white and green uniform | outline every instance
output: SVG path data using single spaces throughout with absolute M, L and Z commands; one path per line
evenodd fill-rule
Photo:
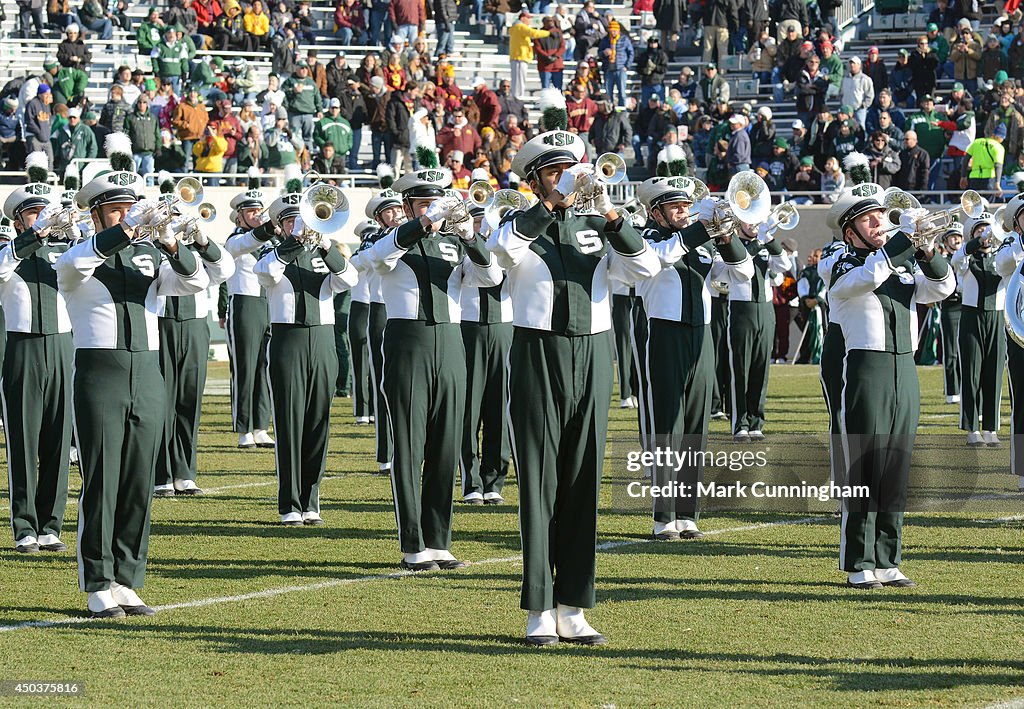
M 330 406 L 334 395 L 338 364 L 334 340 L 335 307 L 332 297 L 357 283 L 357 272 L 336 249 L 309 251 L 293 237 L 288 237 L 261 257 L 253 268 L 261 286 L 266 289 L 272 330 L 267 357 L 276 441 L 275 451 L 278 482 L 278 510 L 281 515 L 296 513 L 320 513 L 319 486 L 325 469 L 328 446 Z
M 203 392 L 205 387 L 210 344 L 210 333 L 207 317 L 212 307 L 209 289 L 193 295 L 160 298 L 157 304 L 160 338 L 160 367 L 165 386 L 167 410 L 163 441 L 157 463 L 156 486 L 181 486 L 180 481 L 196 481 L 196 453 Z M 219 286 L 234 273 L 234 260 L 211 241 L 203 247 L 193 244 L 184 248 L 191 249 L 207 273 L 212 286 Z
M 69 457 L 72 427 L 71 373 L 73 350 L 70 320 L 64 298 L 57 288 L 57 275 L 52 263 L 70 246 L 66 242 L 43 240 L 31 229 L 4 245 L 0 252 L 0 299 L 6 315 L 7 349 L 3 361 L 2 394 L 8 463 L 11 521 L 15 540 L 46 537 L 49 544 L 61 534 L 67 498 Z
M 359 418 L 366 418 L 374 415 L 376 399 L 372 383 L 368 334 L 370 303 L 370 289 L 369 280 L 364 272 L 360 271 L 358 282 L 350 291 L 352 299 L 348 323 L 348 330 L 351 358 L 351 387 L 354 409 L 354 417 Z M 352 258 L 353 267 L 357 264 L 358 254 L 373 244 L 371 240 L 364 239 L 359 250 Z
M 176 257 L 168 257 L 150 242 L 132 242 L 122 226 L 114 226 L 72 246 L 56 260 L 57 285 L 67 304 L 75 347 L 73 387 L 76 440 L 83 482 L 79 505 L 78 550 L 80 587 L 86 592 L 105 591 L 113 580 L 132 589 L 142 588 L 148 551 L 150 507 L 155 481 L 156 458 L 164 426 L 166 403 L 159 363 L 158 303 L 160 296 L 186 296 L 206 289 L 210 279 L 190 249 L 179 249 Z
M 524 560 L 521 608 L 543 612 L 561 605 L 588 608 L 595 604 L 595 574 L 598 495 L 606 441 L 613 373 L 611 338 L 610 278 L 629 284 L 652 276 L 660 270 L 657 257 L 637 231 L 621 217 L 614 224 L 596 216 L 581 216 L 559 210 L 550 213 L 541 201 L 525 211 L 513 214 L 489 237 L 488 246 L 508 275 L 515 327 L 509 357 L 509 413 L 514 458 L 520 490 L 520 523 Z
M 730 407 L 731 371 L 729 364 L 727 335 L 728 331 L 729 303 L 728 292 L 720 292 L 717 288 L 721 288 L 721 284 L 713 285 L 716 289 L 712 294 L 710 335 L 712 340 L 712 351 L 715 362 L 715 378 L 713 383 L 712 402 L 712 414 L 727 413 Z
M 745 284 L 754 274 L 753 260 L 737 239 L 716 248 L 703 224 L 698 222 L 678 231 L 659 227 L 660 238 L 648 240 L 649 247 L 660 258 L 662 269 L 655 277 L 638 282 L 637 291 L 643 301 L 649 324 L 646 358 L 649 398 L 656 446 L 677 451 L 691 450 L 700 451 L 706 448 L 715 365 L 709 327 L 711 320 L 711 280 L 729 283 L 730 290 Z M 682 520 L 698 521 L 698 496 L 654 497 L 654 520 L 662 525 Z M 703 465 L 699 464 L 675 468 L 655 468 L 655 484 L 664 486 L 676 481 L 687 484 L 693 491 L 702 479 Z
M 846 461 L 843 448 L 839 416 L 841 408 L 843 361 L 845 356 L 845 342 L 841 326 L 836 322 L 830 311 L 828 325 L 825 332 L 820 359 L 820 380 L 825 404 L 829 415 L 830 453 L 830 482 L 844 479 L 846 468 Z M 847 253 L 847 244 L 837 240 L 824 247 L 817 266 L 818 274 L 827 293 L 831 283 L 833 267 L 837 261 Z
M 1024 435 L 1024 387 L 1019 383 L 1024 382 L 1024 349 L 1011 337 L 1006 337 L 1006 358 L 1011 406 L 1011 473 L 1024 480 L 1024 439 L 1019 438 Z M 1007 237 L 996 254 L 996 262 L 998 273 L 1007 279 L 1017 272 L 1024 262 L 1024 246 L 1021 235 L 1014 232 Z
M 613 330 L 620 399 L 625 401 L 636 395 L 639 384 L 637 376 L 636 363 L 633 359 L 631 333 L 633 325 L 636 296 L 634 289 L 629 285 L 613 282 L 612 287 L 612 306 Z
M 463 496 L 473 493 L 501 493 L 508 471 L 511 452 L 506 412 L 508 396 L 505 363 L 512 340 L 512 305 L 506 278 L 498 285 L 485 288 L 465 287 L 461 296 L 461 331 L 465 349 L 467 392 L 460 463 Z
M 826 290 L 824 280 L 820 277 L 816 266 L 806 266 L 799 275 L 796 284 L 800 307 L 799 313 L 804 322 L 795 363 L 819 364 L 821 351 L 827 320 L 825 309 Z M 817 303 L 812 307 L 806 302 L 813 299 Z
M 961 392 L 961 366 L 958 342 L 960 321 L 962 314 L 962 288 L 958 277 L 958 284 L 953 293 L 939 304 L 940 310 L 940 327 L 942 347 L 942 357 L 944 372 L 944 395 L 949 396 L 959 396 Z
M 982 252 L 980 239 L 972 238 L 964 241 L 951 260 L 954 271 L 959 276 L 962 290 L 962 307 L 958 333 L 961 385 L 960 428 L 966 431 L 998 431 L 1000 424 L 1000 408 L 1004 366 L 1006 359 L 1006 339 L 1004 321 L 1006 278 L 997 271 L 996 251 Z
M 361 280 L 366 280 L 369 296 L 369 308 L 367 318 L 367 339 L 370 355 L 370 375 L 374 399 L 373 408 L 375 419 L 376 456 L 378 465 L 385 469 L 390 465 L 393 454 L 393 432 L 381 382 L 383 374 L 383 343 L 385 327 L 388 319 L 382 287 L 382 275 L 375 271 L 369 251 L 361 251 L 353 256 L 353 263 L 359 271 Z M 385 232 L 381 231 L 373 235 L 373 243 L 378 242 Z
M 383 233 L 368 253 L 375 270 L 381 274 L 381 288 L 388 315 L 383 340 L 382 388 L 393 434 L 391 475 L 401 552 L 411 555 L 426 550 L 448 550 L 451 545 L 452 499 L 456 469 L 459 463 L 466 396 L 466 361 L 460 326 L 462 293 L 465 288 L 495 286 L 501 282 L 501 272 L 478 237 L 468 243 L 450 234 L 427 232 L 417 218 Z
M 229 299 L 226 327 L 231 369 L 232 426 L 236 433 L 245 433 L 268 428 L 271 411 L 266 369 L 266 354 L 270 336 L 269 315 L 266 293 L 252 270 L 261 256 L 274 247 L 270 232 L 259 229 L 247 231 L 238 226 L 227 239 L 224 249 L 235 261 L 235 273 L 227 280 Z
M 841 327 L 845 343 L 839 418 L 847 460 L 845 474 L 838 484 L 870 486 L 870 497 L 846 499 L 842 504 L 840 568 L 848 572 L 893 569 L 900 565 L 902 525 L 907 482 L 920 406 L 920 391 L 914 359 L 918 337 L 916 305 L 941 301 L 955 289 L 955 280 L 946 259 L 937 253 L 929 260 L 914 259 L 915 249 L 905 234 L 897 233 L 879 250 L 853 249 L 835 262 L 831 275 L 829 299 L 831 321 Z
M 770 358 L 775 328 L 775 315 L 772 300 L 771 274 L 791 270 L 791 259 L 783 251 L 780 241 L 773 240 L 763 243 L 756 239 L 740 238 L 741 244 L 751 256 L 756 272 L 750 280 L 730 287 L 729 297 L 730 305 L 728 327 L 729 354 L 732 380 L 731 401 L 732 428 L 734 435 L 742 430 L 761 431 L 765 423 L 765 410 Z

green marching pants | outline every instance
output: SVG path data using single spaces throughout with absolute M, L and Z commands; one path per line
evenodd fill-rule
M 392 429 L 388 419 L 388 408 L 385 401 L 385 396 L 381 383 L 383 372 L 383 344 L 385 327 L 387 323 L 386 309 L 383 303 L 371 302 L 369 307 L 368 328 L 367 332 L 370 355 L 371 375 L 375 400 L 373 406 L 375 421 L 377 459 L 378 465 L 390 464 L 393 452 Z
M 845 340 L 840 324 L 830 322 L 825 333 L 820 359 L 820 380 L 825 403 L 829 416 L 829 428 L 830 482 L 842 481 L 846 473 L 846 462 L 844 454 L 840 420 L 843 379 L 843 367 L 845 352 Z
M 156 485 L 171 485 L 175 479 L 196 481 L 196 453 L 203 392 L 206 384 L 210 339 L 210 333 L 206 318 L 178 321 L 172 318 L 159 318 L 160 349 L 159 357 L 165 388 L 167 411 L 161 453 L 157 460 Z
M 919 414 L 920 393 L 913 353 L 901 354 L 851 349 L 844 359 L 841 423 L 848 460 L 848 475 L 839 484 L 868 486 L 871 491 L 870 497 L 845 499 L 842 505 L 840 555 L 840 568 L 847 572 L 894 568 L 901 564 L 901 541 L 907 482 Z
M 70 333 L 39 335 L 11 332 L 8 337 L 6 354 L 2 362 L 3 374 L 0 390 L 3 398 L 12 527 L 16 541 L 26 536 L 60 535 L 67 499 L 72 422 L 72 359 L 74 349 Z
M 320 513 L 319 486 L 325 470 L 329 433 L 329 417 L 338 367 L 332 325 L 308 326 L 273 323 L 269 346 L 268 369 L 276 439 L 275 454 L 278 482 L 278 510 L 280 514 L 311 512 Z
M 1020 477 L 1024 477 L 1024 349 L 1011 338 L 1007 337 L 1007 364 L 1009 388 L 1011 403 L 1011 473 Z
M 338 373 L 336 383 L 336 394 L 348 397 L 350 386 L 351 356 L 348 334 L 348 322 L 351 305 L 351 294 L 347 291 L 335 294 L 333 300 L 335 308 L 335 323 L 334 328 L 336 353 L 338 361 Z
M 606 443 L 613 371 L 611 342 L 606 333 L 573 337 L 516 327 L 509 358 L 509 412 L 514 457 L 520 491 L 520 525 L 524 562 L 521 609 L 540 611 L 553 608 L 558 604 L 588 608 L 595 605 L 595 575 L 598 496 Z
M 771 302 L 757 302 L 731 301 L 728 323 L 728 337 L 732 382 L 732 418 L 734 434 L 741 430 L 762 430 L 765 423 L 765 405 L 768 383 L 770 356 L 774 338 L 775 320 L 774 308 Z
M 151 502 L 154 488 L 156 459 L 163 432 L 166 404 L 157 352 L 98 349 L 77 349 L 73 376 L 75 431 L 82 477 L 82 489 L 79 503 L 78 542 L 79 581 L 81 590 L 87 592 L 107 590 L 112 580 L 136 590 L 143 586 L 148 552 Z
M 367 330 L 369 322 L 370 304 L 352 300 L 348 323 L 348 333 L 350 346 L 352 382 L 351 386 L 354 408 L 354 417 L 367 417 L 374 414 L 376 397 L 371 395 L 374 391 L 372 381 L 369 358 L 370 354 Z
M 711 316 L 710 333 L 715 364 L 715 377 L 712 396 L 711 412 L 730 412 L 730 404 L 729 393 L 731 389 L 731 372 L 728 351 L 728 340 L 727 333 L 729 313 L 729 301 L 727 295 L 720 295 L 712 294 L 711 305 Z
M 463 438 L 461 459 L 462 493 L 501 493 L 509 469 L 510 445 L 506 409 L 507 394 L 506 359 L 511 344 L 513 326 L 509 323 L 482 324 L 475 322 L 462 322 L 461 329 L 465 349 L 467 393 L 463 426 Z M 483 430 L 480 441 L 481 425 Z
M 948 299 L 940 304 L 940 322 L 944 376 L 944 395 L 949 396 L 959 395 L 961 391 L 961 364 L 959 358 L 958 333 L 962 310 L 960 302 L 952 303 Z
M 998 431 L 1000 424 L 999 412 L 1001 399 L 1004 363 L 1006 359 L 1006 340 L 1003 310 L 983 310 L 963 304 L 959 328 L 959 354 L 961 369 L 961 389 L 960 428 L 966 431 Z
M 621 294 L 612 294 L 612 317 L 619 387 L 621 399 L 627 399 L 634 395 L 638 385 L 637 376 L 632 354 L 631 337 L 634 304 L 636 300 L 636 296 Z
M 637 415 L 641 446 L 644 451 L 651 451 L 653 447 L 654 425 L 651 419 L 650 398 L 651 394 L 647 374 L 647 368 L 646 361 L 649 324 L 642 298 L 637 298 L 634 303 L 632 327 L 630 333 L 632 351 L 634 367 L 638 377 L 638 385 L 637 389 L 638 397 Z
M 708 328 L 658 319 L 650 319 L 647 358 L 648 375 L 652 392 L 651 403 L 656 445 L 680 452 L 701 453 L 706 447 L 714 371 L 712 344 Z M 691 496 L 654 497 L 654 521 L 669 524 L 678 520 L 698 521 L 698 498 L 695 493 Z M 695 491 L 697 483 L 703 481 L 703 466 L 698 457 L 698 463 L 675 470 L 669 467 L 656 469 L 655 485 L 663 486 L 675 481 L 687 484 Z
M 267 298 L 242 295 L 234 295 L 230 298 L 226 326 L 230 358 L 233 431 L 240 433 L 267 429 L 270 417 L 270 398 L 266 374 L 266 359 L 267 343 L 270 336 Z
M 384 337 L 383 388 L 393 436 L 394 453 L 391 474 L 399 539 L 402 553 L 417 553 L 426 549 L 447 550 L 451 547 L 451 528 L 455 472 L 459 462 L 466 392 L 465 352 L 459 323 L 432 324 L 418 320 L 391 319 L 387 321 Z

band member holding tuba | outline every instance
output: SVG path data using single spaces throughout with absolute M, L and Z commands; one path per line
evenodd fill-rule
M 997 446 L 1004 363 L 1006 359 L 1006 346 L 1003 311 L 1005 306 L 1006 278 L 998 273 L 996 263 L 996 248 L 1000 245 L 992 231 L 993 215 L 984 211 L 979 216 L 967 220 L 964 230 L 964 241 L 952 257 L 952 266 L 960 281 L 962 290 L 962 310 L 960 319 L 958 341 L 961 377 L 960 429 L 967 431 L 967 446 Z
M 466 399 L 466 361 L 460 326 L 460 298 L 465 288 L 497 286 L 502 274 L 473 227 L 472 219 L 462 198 L 445 194 L 453 179 L 449 170 L 437 167 L 436 154 L 422 149 L 416 152 L 421 169 L 404 175 L 395 182 L 407 221 L 385 232 L 367 254 L 379 274 L 388 317 L 383 342 L 383 390 L 394 436 L 391 475 L 403 569 L 419 571 L 465 567 L 451 552 L 452 497 L 462 441 L 463 415 Z
M 275 246 L 274 227 L 266 219 L 264 209 L 265 195 L 260 189 L 250 189 L 232 198 L 230 205 L 235 214 L 236 227 L 225 242 L 224 249 L 234 260 L 235 272 L 228 280 L 228 303 L 226 330 L 231 369 L 232 429 L 239 434 L 238 448 L 274 448 L 274 442 L 267 432 L 271 413 L 271 403 L 266 371 L 266 353 L 270 335 L 269 312 L 265 291 L 252 271 L 258 259 Z
M 1024 438 L 1024 385 L 1019 384 L 1024 381 L 1024 329 L 1015 295 L 1020 292 L 1021 278 L 1020 270 L 1024 255 L 1024 194 L 1019 194 L 1012 198 L 1003 210 L 1001 227 L 1008 234 L 996 255 L 997 272 L 1008 280 L 1006 310 L 1006 324 L 1008 337 L 1006 358 L 1011 406 L 1011 473 L 1018 476 L 1018 488 L 1024 492 Z
M 607 642 L 586 620 L 583 609 L 595 606 L 596 532 L 599 487 L 605 449 L 613 374 L 609 279 L 630 283 L 652 276 L 660 270 L 658 258 L 628 221 L 615 209 L 591 166 L 580 164 L 586 149 L 580 137 L 563 129 L 547 131 L 529 140 L 513 159 L 512 171 L 526 180 L 540 201 L 528 209 L 506 217 L 504 224 L 489 237 L 488 245 L 507 274 L 513 304 L 514 334 L 509 356 L 509 416 L 520 495 L 520 521 L 524 561 L 521 607 L 528 612 L 526 638 L 531 645 L 551 645 L 563 641 L 594 645 Z M 592 215 L 576 214 L 573 203 L 586 196 Z
M 163 432 L 166 404 L 159 364 L 156 304 L 160 296 L 184 296 L 197 293 L 209 286 L 209 277 L 190 249 L 181 248 L 169 227 L 168 206 L 155 200 L 139 200 L 144 185 L 141 176 L 127 170 L 133 166 L 129 150 L 122 160 L 111 155 L 111 165 L 122 169 L 99 174 L 76 194 L 77 207 L 90 210 L 97 234 L 68 248 L 56 261 L 57 285 L 67 304 L 75 347 L 73 394 L 76 437 L 83 485 L 79 502 L 78 551 L 80 586 L 88 595 L 88 607 L 95 618 L 153 614 L 136 592 L 143 587 L 147 560 L 151 502 L 155 481 L 156 457 Z
M 839 419 L 846 453 L 844 478 L 839 484 L 869 486 L 870 497 L 844 499 L 841 508 L 840 568 L 848 573 L 847 585 L 859 589 L 877 589 L 883 586 L 910 587 L 916 585 L 900 571 L 903 510 L 914 439 L 919 417 L 920 393 L 914 359 L 917 343 L 917 303 L 939 302 L 955 289 L 955 280 L 946 260 L 933 249 L 937 231 L 917 233 L 919 221 L 928 211 L 918 208 L 903 211 L 898 232 L 893 235 L 879 198 L 849 192 L 841 194 L 829 212 L 849 246 L 849 252 L 835 261 L 830 282 L 829 302 L 831 319 L 841 327 L 845 345 Z
M 160 365 L 167 397 L 167 414 L 161 451 L 157 461 L 156 497 L 193 496 L 203 493 L 197 484 L 196 454 L 203 393 L 206 382 L 210 335 L 207 317 L 211 310 L 209 290 L 205 289 L 194 295 L 161 298 L 157 305 L 160 337 Z M 171 222 L 171 229 L 179 237 L 179 247 L 192 250 L 209 277 L 211 285 L 218 286 L 234 274 L 234 260 L 206 235 L 215 216 L 212 205 L 202 202 L 202 185 L 190 184 L 190 178 L 183 178 L 176 192 L 181 193 L 183 187 L 198 188 L 199 192 L 190 196 L 199 205 Z
M 347 217 L 347 202 L 339 188 L 321 183 L 312 185 L 303 194 L 291 193 L 277 198 L 269 207 L 270 222 L 285 235 L 275 247 L 260 258 L 253 270 L 268 298 L 272 333 L 268 350 L 268 373 L 273 403 L 274 426 L 278 439 L 275 452 L 278 481 L 278 511 L 285 526 L 321 525 L 319 487 L 325 469 L 328 446 L 330 409 L 335 389 L 338 363 L 334 340 L 334 294 L 354 286 L 358 274 L 334 244 Z
M 649 323 L 646 363 L 656 446 L 679 451 L 706 449 L 714 375 L 714 356 L 709 328 L 711 317 L 711 281 L 728 282 L 731 286 L 748 281 L 755 274 L 751 257 L 729 230 L 713 241 L 709 225 L 715 211 L 715 201 L 706 198 L 697 203 L 700 220 L 690 225 L 691 194 L 686 178 L 652 178 L 639 185 L 638 196 L 656 223 L 657 237 L 647 242 L 661 260 L 662 270 L 652 278 L 641 280 L 637 286 Z M 699 499 L 695 496 L 655 497 L 653 538 L 660 540 L 703 537 L 697 526 Z M 655 468 L 655 485 L 664 486 L 676 481 L 689 485 L 692 491 L 702 479 L 703 465 L 698 463 L 678 469 Z
M 63 295 L 58 292 L 53 260 L 69 248 L 70 240 L 78 235 L 73 223 L 74 211 L 65 209 L 57 199 L 59 191 L 42 181 L 34 181 L 13 191 L 4 203 L 4 216 L 11 220 L 18 236 L 0 248 L 0 302 L 6 315 L 7 346 L 3 362 L 2 393 L 9 477 L 11 520 L 17 552 L 63 551 L 68 548 L 60 539 L 67 499 L 72 426 L 71 393 L 73 347 L 70 321 Z M 46 155 L 29 156 L 29 179 L 46 180 Z M 33 160 L 40 160 L 43 174 L 33 175 Z
M 939 304 L 940 310 L 940 326 L 944 375 L 944 391 L 946 404 L 961 403 L 961 364 L 959 356 L 958 335 L 962 309 L 962 292 L 961 279 L 957 278 L 957 287 L 954 292 Z M 943 236 L 937 247 L 947 259 L 952 257 L 959 249 L 963 242 L 963 224 L 955 221 Z

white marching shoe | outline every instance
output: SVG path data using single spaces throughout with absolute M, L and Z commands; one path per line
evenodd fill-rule
M 355 418 L 355 423 L 358 425 L 362 425 L 369 424 L 371 421 L 369 416 L 360 416 Z
M 995 431 L 982 431 L 982 438 L 986 446 L 991 447 L 997 447 L 1000 445 L 1000 441 Z
M 114 600 L 127 615 L 148 616 L 155 615 L 155 611 L 146 605 L 133 589 L 115 582 L 111 582 L 110 592 Z
M 956 404 L 961 402 L 961 395 L 947 395 L 945 400 L 947 404 Z
M 585 618 L 582 608 L 558 604 L 556 609 L 557 619 L 557 628 L 558 636 L 562 641 L 585 645 L 603 645 L 607 643 L 607 639 L 591 627 Z
M 92 618 L 121 618 L 125 617 L 126 613 L 114 599 L 110 589 L 101 591 L 91 592 L 88 595 L 87 606 Z
M 324 521 L 319 514 L 320 513 L 309 511 L 301 513 L 301 518 L 304 525 L 309 526 L 320 526 L 324 525 Z
M 192 480 L 180 479 L 175 479 L 173 483 L 173 490 L 176 495 L 185 496 L 193 496 L 203 494 L 203 490 Z
M 258 429 L 253 432 L 253 438 L 256 446 L 260 448 L 275 448 L 275 442 L 273 438 L 271 438 L 266 430 Z
M 281 523 L 286 526 L 303 526 L 303 515 L 297 512 L 290 512 L 285 514 L 281 515 Z
M 974 447 L 975 446 L 980 446 L 984 445 L 982 434 L 978 431 L 973 431 L 967 434 L 967 438 L 966 445 Z
M 632 397 L 627 397 L 620 400 L 620 408 L 625 409 L 632 409 L 636 407 L 633 401 Z
M 555 608 L 543 611 L 528 611 L 526 641 L 528 645 L 541 646 L 548 646 L 557 644 L 559 640 L 557 629 L 557 614 Z
M 875 569 L 874 573 L 876 580 L 884 586 L 898 587 L 903 588 L 912 588 L 917 586 L 917 584 L 904 575 L 899 568 L 892 568 L 888 569 Z
M 247 449 L 255 448 L 256 446 L 255 440 L 252 432 L 247 432 L 239 435 L 238 448 Z

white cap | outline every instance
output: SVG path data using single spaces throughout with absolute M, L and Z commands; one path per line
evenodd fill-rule
M 757 114 L 764 116 L 767 120 L 771 120 L 773 115 L 770 107 L 766 106 L 762 106 L 757 109 Z
M 792 129 L 804 129 L 805 125 L 801 119 L 795 119 L 792 124 Z
M 80 33 L 80 29 L 79 25 L 75 23 L 70 23 L 66 28 L 66 33 Z
M 82 113 L 81 108 L 76 106 L 68 109 L 68 117 L 76 117 L 80 118 Z
M 428 110 L 424 107 L 419 107 L 412 115 L 413 120 L 420 120 L 423 118 L 428 116 L 429 114 Z
M 454 150 L 449 154 L 452 160 L 461 162 L 464 161 L 464 155 L 463 151 L 458 150 Z
M 859 65 L 862 63 L 861 59 L 857 56 L 853 56 L 848 60 L 852 63 L 855 63 Z
M 487 83 L 484 78 L 480 75 L 475 75 L 472 81 L 472 85 L 474 88 L 478 86 L 482 85 L 486 86 Z
M 732 114 L 728 120 L 729 124 L 743 124 L 743 118 L 737 114 Z
M 340 99 L 336 98 L 331 98 L 329 102 L 329 108 L 336 108 L 334 107 L 340 108 L 341 106 Z
M 476 181 L 489 181 L 490 176 L 487 170 L 483 168 L 475 168 L 471 174 L 471 180 Z

